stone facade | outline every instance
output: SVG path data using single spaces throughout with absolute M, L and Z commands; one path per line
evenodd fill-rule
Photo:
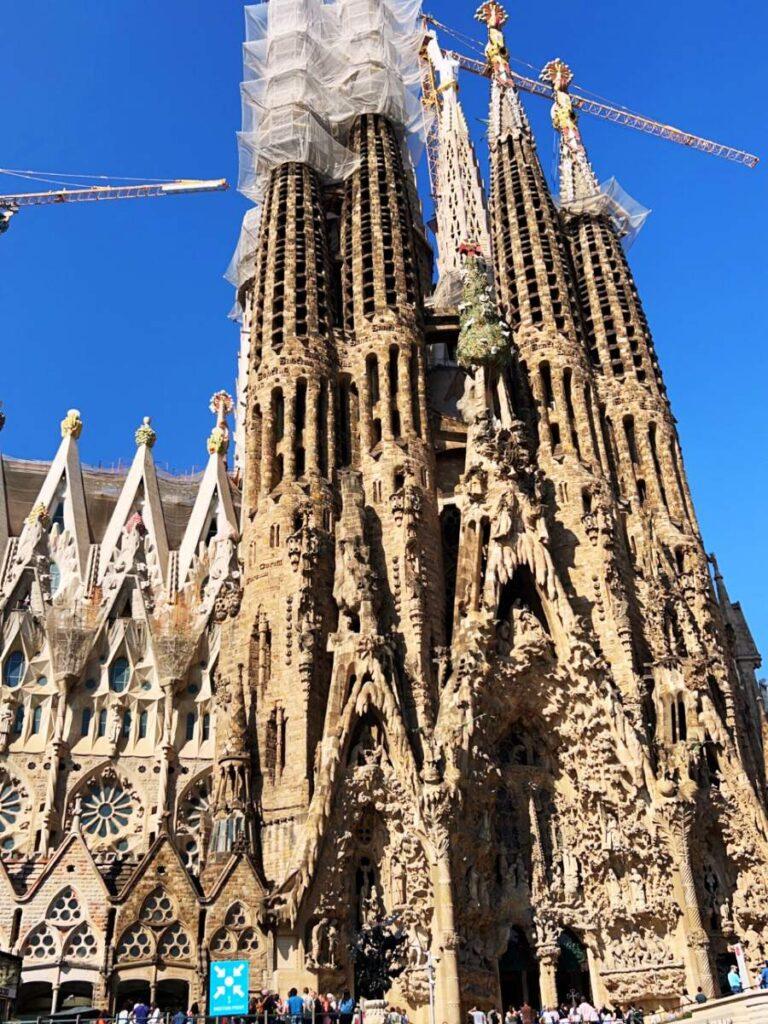
M 79 464 L 80 416 L 69 412 L 53 463 L 0 462 L 0 674 L 0 944 L 24 955 L 24 1002 L 31 1009 L 79 995 L 114 1005 L 140 991 L 163 1004 L 202 1002 L 209 959 L 248 957 L 253 988 L 307 985 L 324 991 L 354 984 L 348 943 L 362 925 L 390 914 L 409 934 L 408 964 L 391 997 L 427 1020 L 430 952 L 436 961 L 437 1019 L 459 1024 L 468 1005 L 563 999 L 576 989 L 601 1002 L 675 1005 L 682 988 L 716 994 L 730 943 L 740 939 L 752 970 L 767 955 L 768 866 L 763 709 L 754 673 L 760 661 L 739 605 L 731 603 L 718 570 L 713 588 L 663 380 L 614 214 L 598 190 L 569 101 L 563 62 L 548 64 L 561 143 L 561 196 L 554 205 L 507 63 L 501 7 L 491 1 L 478 14 L 489 28 L 491 194 L 488 209 L 452 74 L 442 106 L 438 217 L 441 270 L 454 280 L 432 295 L 429 252 L 399 131 L 381 113 L 359 114 L 348 132 L 355 168 L 341 188 L 327 185 L 310 165 L 288 162 L 269 171 L 257 249 L 237 295 L 243 312 L 238 472 L 227 471 L 229 395 L 215 394 L 208 466 L 198 479 L 170 478 L 155 470 L 150 421 L 136 431 L 136 455 L 127 475 L 90 470 Z

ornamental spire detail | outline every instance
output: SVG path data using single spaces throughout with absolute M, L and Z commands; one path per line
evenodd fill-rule
M 216 424 L 208 438 L 207 445 L 209 454 L 225 455 L 228 449 L 230 436 L 227 419 L 233 408 L 233 398 L 224 390 L 217 392 L 212 396 L 209 407 L 211 412 L 216 415 Z
M 489 128 L 489 138 L 492 146 L 498 139 L 511 135 L 515 138 L 525 134 L 532 138 L 531 129 L 514 83 L 509 62 L 509 55 L 502 29 L 509 18 L 505 10 L 496 0 L 489 0 L 479 7 L 474 15 L 476 19 L 487 26 L 488 41 L 484 51 L 491 73 L 492 84 L 491 91 L 491 114 Z
M 540 75 L 541 79 L 551 84 L 554 92 L 554 100 L 551 110 L 552 123 L 560 138 L 559 155 L 560 200 L 565 204 L 600 194 L 600 187 L 589 161 L 581 135 L 572 98 L 567 89 L 573 78 L 573 73 L 567 64 L 558 57 L 547 63 Z

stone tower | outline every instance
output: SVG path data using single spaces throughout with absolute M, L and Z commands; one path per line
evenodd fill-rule
M 136 453 L 127 473 L 83 468 L 77 450 L 83 423 L 74 409 L 63 419 L 61 444 L 51 464 L 0 459 L 0 933 L 2 945 L 24 956 L 22 1010 L 44 1014 L 78 995 L 116 1007 L 139 994 L 166 1007 L 204 1000 L 209 960 L 248 959 L 251 988 L 361 989 L 349 951 L 354 937 L 382 920 L 407 937 L 389 999 L 426 1024 L 433 980 L 437 1020 L 460 1024 L 470 1006 L 562 1003 L 574 990 L 601 1004 L 677 1007 L 682 988 L 717 993 L 737 939 L 753 972 L 766 955 L 768 869 L 763 708 L 754 674 L 760 660 L 739 604 L 731 602 L 716 562 L 713 587 L 658 360 L 623 246 L 640 215 L 616 185 L 601 186 L 589 162 L 568 89 L 572 72 L 558 59 L 546 66 L 560 148 L 559 199 L 552 197 L 508 62 L 502 6 L 490 0 L 477 13 L 488 34 L 490 191 L 487 199 L 451 64 L 431 38 L 426 47 L 440 80 L 436 288 L 410 153 L 419 133 L 420 19 L 410 0 L 273 0 L 247 9 L 240 188 L 260 205 L 247 216 L 234 265 L 242 327 L 236 401 L 217 391 L 204 473 L 174 478 L 156 469 L 150 420 L 136 430 Z M 228 469 L 230 413 L 236 408 L 234 474 Z

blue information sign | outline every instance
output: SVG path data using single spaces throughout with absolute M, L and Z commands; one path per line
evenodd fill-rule
M 245 960 L 229 960 L 225 961 L 212 961 L 210 965 L 209 986 L 209 1014 L 215 1017 L 229 1015 L 246 1015 L 248 1011 L 249 983 L 249 962 Z

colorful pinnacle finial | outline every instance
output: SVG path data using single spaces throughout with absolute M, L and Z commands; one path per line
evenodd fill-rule
M 576 127 L 577 119 L 572 100 L 567 90 L 569 85 L 573 79 L 573 74 L 568 65 L 559 58 L 549 61 L 540 74 L 541 80 L 548 82 L 552 85 L 554 92 L 554 102 L 551 112 L 554 128 L 564 136 L 571 131 L 578 131 Z
M 214 393 L 211 399 L 209 408 L 216 416 L 216 424 L 207 441 L 207 450 L 211 454 L 225 455 L 228 449 L 230 436 L 227 424 L 227 418 L 234 408 L 233 398 L 224 390 Z
M 565 202 L 591 197 L 599 192 L 599 186 L 589 162 L 580 132 L 572 98 L 568 92 L 568 88 L 574 77 L 569 66 L 559 57 L 547 63 L 539 77 L 553 86 L 554 100 L 551 110 L 552 124 L 561 137 L 560 162 L 560 199 Z
M 69 436 L 76 440 L 80 437 L 83 427 L 83 422 L 81 418 L 79 410 L 74 409 L 70 409 L 60 425 L 62 438 Z
M 150 449 L 154 446 L 157 438 L 157 434 L 151 426 L 151 422 L 150 417 L 145 416 L 141 424 L 135 432 L 135 442 L 138 447 L 144 446 Z
M 485 55 L 492 73 L 493 77 L 504 83 L 511 82 L 511 73 L 509 63 L 509 57 L 502 29 L 508 18 L 506 11 L 496 0 L 488 0 L 476 10 L 475 19 L 487 25 L 488 31 L 488 42 L 485 49 Z

